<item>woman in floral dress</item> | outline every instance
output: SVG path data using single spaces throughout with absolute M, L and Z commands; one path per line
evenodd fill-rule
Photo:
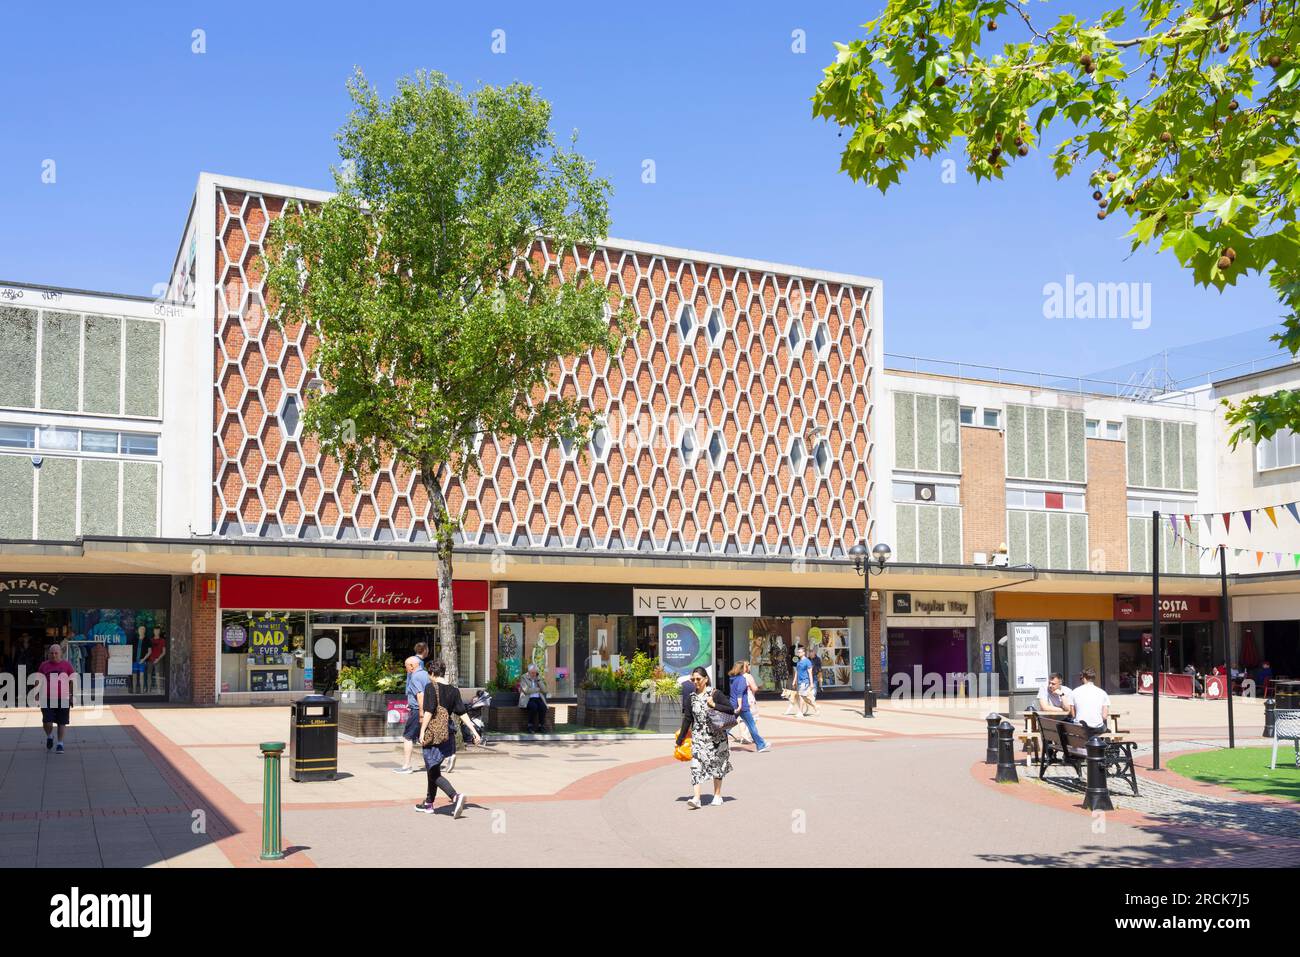
M 701 788 L 704 780 L 713 779 L 713 798 L 709 806 L 722 806 L 722 780 L 731 770 L 728 736 L 725 730 L 718 731 L 713 728 L 709 715 L 712 710 L 734 715 L 734 709 L 727 693 L 711 688 L 708 672 L 701 666 L 692 671 L 691 682 L 694 690 L 688 694 L 684 688 L 682 724 L 676 741 L 679 747 L 689 735 L 692 743 L 691 774 L 694 796 L 686 802 L 689 809 L 699 809 L 702 805 Z

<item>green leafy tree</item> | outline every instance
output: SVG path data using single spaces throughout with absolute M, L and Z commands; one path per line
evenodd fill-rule
M 935 156 L 964 140 L 966 169 L 979 180 L 1004 178 L 1051 137 L 1051 160 L 1058 179 L 1085 171 L 1098 219 L 1121 213 L 1130 219 L 1132 246 L 1171 251 L 1199 284 L 1223 289 L 1251 271 L 1265 274 L 1286 310 L 1277 341 L 1294 355 L 1300 348 L 1300 231 L 1295 220 L 1300 187 L 1296 131 L 1300 113 L 1300 25 L 1294 0 L 1143 0 L 1087 20 L 1065 12 L 1047 23 L 1046 4 L 1004 0 L 889 0 L 881 16 L 864 25 L 866 36 L 840 45 L 813 98 L 814 114 L 852 130 L 842 152 L 841 169 L 854 179 L 886 191 L 919 158 Z M 1282 426 L 1300 430 L 1300 392 L 1251 397 L 1226 412 L 1237 440 L 1266 438 Z
M 365 478 L 386 462 L 415 476 L 428 497 L 430 532 L 438 558 L 440 645 L 450 681 L 459 680 L 452 606 L 453 549 L 464 512 L 449 505 L 449 488 L 473 474 L 485 436 L 530 442 L 566 439 L 585 446 L 596 423 L 591 410 L 550 388 L 562 358 L 589 352 L 617 356 L 628 328 L 627 308 L 587 271 L 576 268 L 563 277 L 545 268 L 536 251 L 541 241 L 557 252 L 590 250 L 608 231 L 608 185 L 576 151 L 558 146 L 549 129 L 550 106 L 522 83 L 463 92 L 437 72 L 400 80 L 395 97 L 385 102 L 358 71 L 348 83 L 355 108 L 337 136 L 342 162 L 334 175 L 337 193 L 319 205 L 287 209 L 269 233 L 265 263 L 269 311 L 283 324 L 306 323 L 320 339 L 310 361 L 325 385 L 304 401 L 302 426 L 347 474 Z

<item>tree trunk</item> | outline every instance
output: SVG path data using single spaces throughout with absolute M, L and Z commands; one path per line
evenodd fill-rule
M 428 465 L 421 469 L 422 480 L 430 501 L 431 536 L 433 540 L 438 561 L 438 580 L 439 602 L 438 624 L 441 658 L 446 668 L 446 679 L 453 686 L 459 686 L 459 660 L 453 597 L 453 569 L 454 525 L 448 512 L 446 501 L 438 484 L 436 468 Z

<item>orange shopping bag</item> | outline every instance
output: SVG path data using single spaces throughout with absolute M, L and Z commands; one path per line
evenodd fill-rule
M 692 747 L 691 738 L 687 737 L 683 743 L 675 747 L 673 754 L 676 760 L 684 762 L 690 761 L 692 757 Z

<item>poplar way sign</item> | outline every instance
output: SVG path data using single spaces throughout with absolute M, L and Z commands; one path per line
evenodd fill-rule
M 760 591 L 749 591 L 653 589 L 633 589 L 634 615 L 656 615 L 666 613 L 709 613 L 722 615 L 761 616 Z

